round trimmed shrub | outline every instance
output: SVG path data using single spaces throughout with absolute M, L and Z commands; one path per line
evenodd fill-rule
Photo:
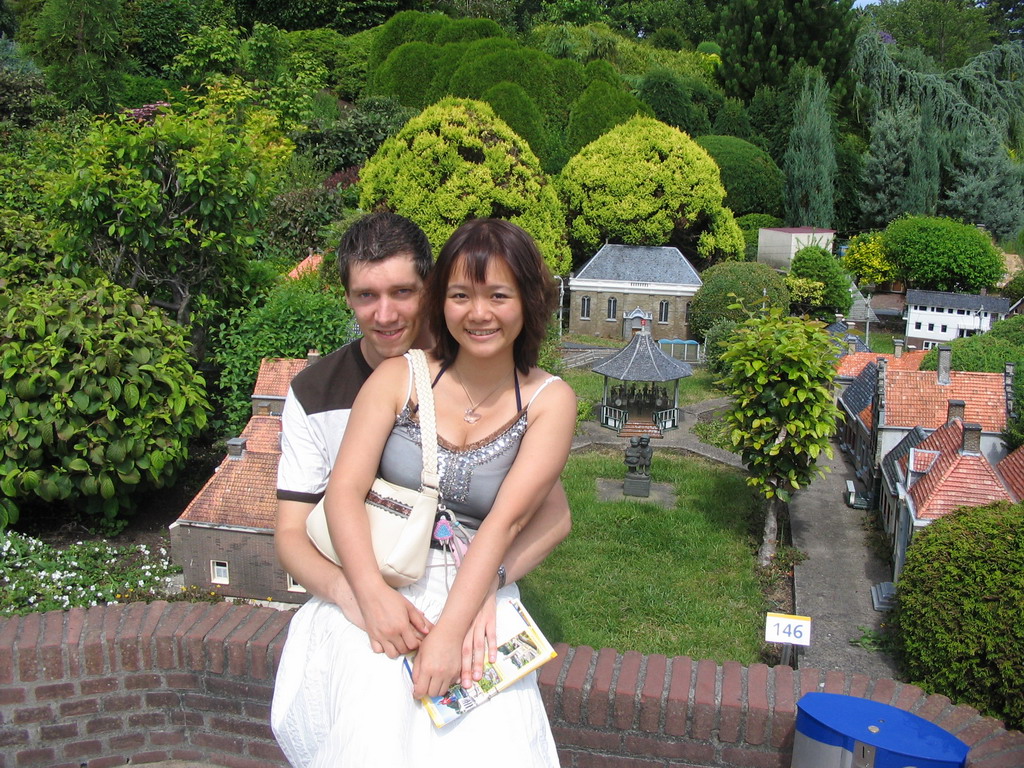
M 506 218 L 531 233 L 554 274 L 568 273 L 570 256 L 565 237 L 565 214 L 556 191 L 530 147 L 501 120 L 485 102 L 447 97 L 410 120 L 394 137 L 388 138 L 362 169 L 360 205 L 365 211 L 383 208 L 404 215 L 421 225 L 436 250 L 467 218 L 492 217 Z
M 743 139 L 732 136 L 709 135 L 696 138 L 697 143 L 707 151 L 719 166 L 723 185 L 726 191 L 725 205 L 730 208 L 737 217 L 753 213 L 760 213 L 776 216 L 782 215 L 785 176 L 768 153 Z
M 963 508 L 933 522 L 911 543 L 897 588 L 897 608 L 894 615 L 895 634 L 904 670 L 910 681 L 929 691 L 947 696 L 956 703 L 972 705 L 984 713 L 1004 719 L 1009 728 L 1020 729 L 1024 724 L 1024 602 L 1024 505 L 1002 502 L 981 507 Z
M 432 82 L 435 76 L 438 63 L 443 56 L 441 47 L 423 42 L 411 42 L 402 45 L 393 51 L 375 72 L 372 89 L 374 93 L 394 97 L 404 106 L 422 109 L 429 103 Z
M 164 487 L 170 483 L 188 455 L 188 442 L 204 428 L 209 410 L 203 380 L 192 366 L 186 329 L 174 323 L 134 291 L 116 285 L 103 278 L 82 279 L 53 276 L 47 281 L 0 294 L 0 432 L 6 437 L 0 459 L 0 527 L 16 518 L 21 504 L 62 501 L 92 517 L 102 531 L 116 534 L 133 508 L 133 492 L 143 487 Z
M 672 72 L 665 69 L 655 69 L 646 74 L 641 80 L 637 93 L 640 99 L 650 106 L 658 119 L 695 137 L 710 132 L 710 122 L 706 107 L 695 103 L 683 81 Z
M 612 129 L 627 122 L 636 115 L 650 115 L 652 109 L 620 87 L 615 87 L 602 80 L 593 80 L 572 106 L 566 133 L 566 144 L 570 155 L 574 155 L 587 145 L 604 135 Z
M 729 97 L 725 99 L 716 117 L 712 130 L 715 135 L 734 136 L 749 141 L 754 137 L 755 132 L 743 103 L 738 99 Z
M 691 319 L 690 326 L 691 334 L 703 340 L 712 326 L 722 320 L 731 320 L 739 323 L 746 319 L 747 311 L 759 308 L 763 301 L 767 307 L 789 308 L 789 293 L 782 276 L 769 266 L 754 262 L 726 261 L 709 268 L 702 273 L 703 284 L 690 303 Z M 742 299 L 742 308 L 730 309 L 730 305 L 737 304 L 737 298 Z
M 504 81 L 484 91 L 481 100 L 487 102 L 494 110 L 497 115 L 503 119 L 516 134 L 525 140 L 547 170 L 546 163 L 550 157 L 549 144 L 541 113 L 534 102 L 522 87 L 515 83 Z
M 1003 275 L 1004 267 L 1000 254 L 988 234 L 976 227 L 943 217 L 907 216 L 892 221 L 884 230 L 884 243 L 886 255 L 896 267 L 898 273 L 917 289 L 973 293 L 993 287 Z
M 811 245 L 800 249 L 794 256 L 791 265 L 790 273 L 793 277 L 809 279 L 822 283 L 824 287 L 820 305 L 804 308 L 816 313 L 846 313 L 852 304 L 849 277 L 831 252 L 817 245 Z

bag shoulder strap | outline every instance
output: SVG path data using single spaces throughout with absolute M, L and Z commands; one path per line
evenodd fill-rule
M 436 422 L 433 393 L 425 354 L 423 350 L 411 349 L 405 355 L 410 365 L 416 390 L 421 431 L 421 443 L 423 463 L 421 477 L 422 486 L 437 489 L 439 485 Z

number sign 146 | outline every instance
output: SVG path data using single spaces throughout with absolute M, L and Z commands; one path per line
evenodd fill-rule
M 765 636 L 765 642 L 783 643 L 806 646 L 810 646 L 811 622 L 811 617 L 773 613 L 769 612 L 766 617 Z

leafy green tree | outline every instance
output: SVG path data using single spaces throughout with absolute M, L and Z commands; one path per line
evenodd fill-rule
M 835 194 L 835 202 L 833 228 L 841 232 L 855 231 L 863 226 L 860 206 L 861 191 L 860 182 L 867 146 L 866 142 L 856 133 L 846 132 L 839 135 L 835 145 L 837 170 L 834 184 Z
M 1020 695 L 1024 682 L 1024 623 L 1018 620 L 1024 608 L 1024 505 L 1001 502 L 984 506 L 962 508 L 935 521 L 914 537 L 900 575 L 894 621 L 902 665 L 909 680 L 929 692 L 941 693 L 957 703 L 972 705 L 985 714 L 1003 719 L 1010 728 L 1024 727 L 1024 699 Z
M 797 64 L 819 67 L 830 84 L 834 84 L 846 74 L 858 25 L 857 16 L 852 10 L 852 0 L 738 0 L 727 4 L 722 12 L 719 42 L 722 47 L 721 75 L 727 94 L 749 100 L 760 86 L 779 87 L 784 84 L 788 72 Z
M 989 235 L 975 227 L 940 217 L 904 217 L 891 222 L 884 232 L 885 255 L 895 266 L 900 277 L 916 288 L 928 290 L 974 292 L 993 287 L 1003 275 L 1003 261 Z
M 943 70 L 959 67 L 975 55 L 992 47 L 993 31 L 984 9 L 972 3 L 943 0 L 881 0 L 881 2 L 867 6 L 867 13 L 873 18 L 879 29 L 889 33 L 900 46 L 918 48 L 937 62 Z
M 834 369 L 832 339 L 820 324 L 785 315 L 778 307 L 748 318 L 731 337 L 731 343 L 720 359 L 726 370 L 721 383 L 734 402 L 724 418 L 732 428 L 731 442 L 738 450 L 749 475 L 747 482 L 759 492 L 767 502 L 764 532 L 757 559 L 760 566 L 767 566 L 776 552 L 779 505 L 788 502 L 792 492 L 809 485 L 823 471 L 816 466 L 820 455 L 832 456 L 830 437 L 836 432 L 839 413 L 832 392 Z
M 753 309 L 788 308 L 790 301 L 789 292 L 781 275 L 767 265 L 755 262 L 726 261 L 709 268 L 702 273 L 703 284 L 696 293 L 690 305 L 692 333 L 698 338 L 704 338 L 712 326 L 724 319 L 739 323 L 747 318 L 746 306 Z
M 1024 297 L 1024 268 L 1014 273 L 1008 282 L 1000 288 L 999 293 L 1010 300 L 1012 305 Z
M 609 13 L 613 25 L 634 37 L 656 38 L 659 32 L 672 31 L 693 45 L 712 38 L 715 33 L 714 12 L 704 0 L 643 0 L 635 2 L 623 2 L 609 3 Z M 675 51 L 683 46 L 675 45 Z
M 707 261 L 741 257 L 744 241 L 731 213 L 723 204 L 725 195 L 714 160 L 690 138 L 653 118 L 637 116 L 588 145 L 568 162 L 559 179 L 560 191 L 566 203 L 569 237 L 576 260 L 588 258 L 600 243 L 609 241 L 638 245 L 676 245 L 690 258 Z
M 183 50 L 185 43 L 185 35 L 196 32 L 201 21 L 200 4 L 188 0 L 130 0 L 124 4 L 124 37 L 129 55 L 149 74 L 160 75 L 172 63 L 174 56 Z
M 244 268 L 246 256 L 254 242 L 253 229 L 272 190 L 272 180 L 291 150 L 267 115 L 255 114 L 240 127 L 230 124 L 217 104 L 208 103 L 193 112 L 160 111 L 148 117 L 131 113 L 96 120 L 74 157 L 71 169 L 50 191 L 55 216 L 65 229 L 67 262 L 80 255 L 98 265 L 117 283 L 138 288 L 155 304 L 170 310 L 181 324 L 189 323 L 193 302 L 200 295 L 216 296 L 230 278 Z
M 830 228 L 833 224 L 836 165 L 835 144 L 832 131 L 832 121 L 828 106 L 828 89 L 823 76 L 811 74 L 807 79 L 796 107 L 795 118 L 783 165 L 786 180 L 785 195 L 785 218 L 788 225 Z
M 226 330 L 218 336 L 214 355 L 221 369 L 220 386 L 223 393 L 223 410 L 228 429 L 236 434 L 244 427 L 251 413 L 251 397 L 262 359 L 269 357 L 304 358 L 310 349 L 315 349 L 325 354 L 334 350 L 351 339 L 354 331 L 351 313 L 344 304 L 343 291 L 340 287 L 325 287 L 315 276 L 287 282 L 273 289 L 264 303 L 250 310 L 236 310 Z
M 0 37 L 0 122 L 9 122 L 20 127 L 27 127 L 37 120 L 35 105 L 36 99 L 44 93 L 46 88 L 42 73 L 34 63 L 20 52 L 13 39 Z
M 792 261 L 790 273 L 793 277 L 813 280 L 821 283 L 823 287 L 819 303 L 812 303 L 798 309 L 823 317 L 837 313 L 846 314 L 852 304 L 852 297 L 850 293 L 850 278 L 835 257 L 827 250 L 819 246 L 811 245 L 798 250 Z
M 435 249 L 440 247 L 450 234 L 468 218 L 493 216 L 507 219 L 521 226 L 535 238 L 554 274 L 565 274 L 569 268 L 569 252 L 565 242 L 564 213 L 555 190 L 529 146 L 495 115 L 486 103 L 449 97 L 430 107 L 408 122 L 397 135 L 388 139 L 362 169 L 360 206 L 365 210 L 385 208 L 414 220 L 423 228 Z
M 737 217 L 752 213 L 762 213 L 778 217 L 782 212 L 784 177 L 782 172 L 767 153 L 750 143 L 732 136 L 703 136 L 696 139 L 697 143 L 708 152 L 719 167 L 726 196 L 724 203 Z
M 0 527 L 17 519 L 20 509 L 29 503 L 64 501 L 93 518 L 98 526 L 109 533 L 119 531 L 132 508 L 132 494 L 141 487 L 166 487 L 188 456 L 188 443 L 206 424 L 208 409 L 203 381 L 190 362 L 184 329 L 174 324 L 133 291 L 115 285 L 103 278 L 65 278 L 54 275 L 50 280 L 0 292 L 0 427 L 5 437 L 5 450 L 0 459 Z
M 0 0 L 0 36 L 4 36 L 10 39 L 14 38 L 17 28 L 17 21 L 14 13 L 5 0 Z
M 858 284 L 872 283 L 877 284 L 893 280 L 897 277 L 897 269 L 886 253 L 882 232 L 870 232 L 859 234 L 850 239 L 842 266 L 856 277 Z
M 38 19 L 37 52 L 44 66 L 50 88 L 74 106 L 81 106 L 93 111 L 108 109 L 114 104 L 121 86 L 124 58 L 121 36 L 120 0 L 46 0 Z
M 1001 41 L 1009 40 L 1014 41 L 1024 38 L 1024 5 L 1018 0 L 982 0 L 977 4 L 988 13 L 990 21 Z

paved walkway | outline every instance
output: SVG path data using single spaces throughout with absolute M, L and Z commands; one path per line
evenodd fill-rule
M 865 629 L 879 631 L 886 615 L 873 610 L 870 594 L 871 585 L 891 579 L 889 568 L 870 550 L 863 522 L 866 512 L 846 507 L 843 497 L 847 480 L 855 477 L 834 444 L 835 457 L 825 462 L 831 471 L 794 495 L 790 508 L 793 544 L 808 557 L 795 568 L 794 586 L 796 613 L 812 617 L 811 646 L 799 649 L 797 665 L 862 673 L 874 677 L 895 677 L 895 664 L 886 653 L 866 649 L 849 641 L 863 638 Z M 708 457 L 734 467 L 743 467 L 736 455 L 702 443 L 690 431 L 701 413 L 729 406 L 727 397 L 684 408 L 679 430 L 668 431 L 663 439 L 651 441 L 656 451 L 661 446 Z M 602 445 L 622 449 L 627 441 L 589 421 L 574 442 L 574 449 L 582 449 L 589 445 Z

